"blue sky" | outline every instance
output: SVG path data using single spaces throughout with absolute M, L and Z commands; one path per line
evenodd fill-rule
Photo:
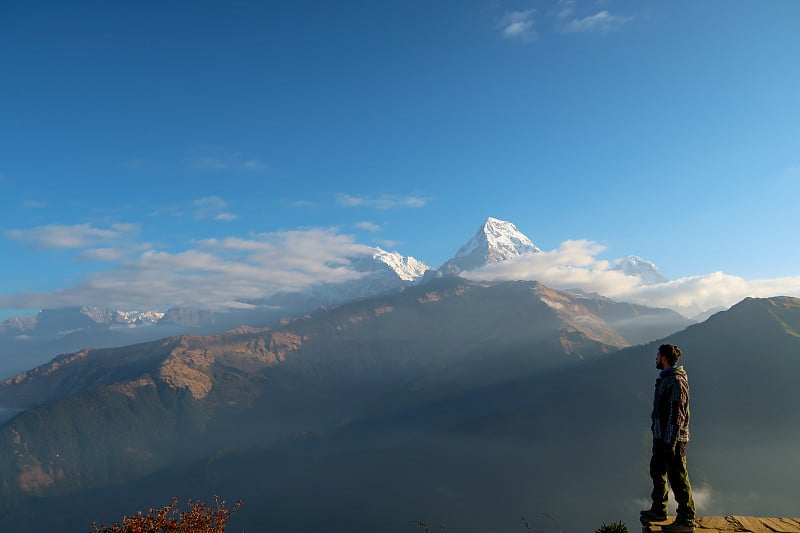
M 336 2 L 11 2 L 0 8 L 0 319 L 47 306 L 87 303 L 161 308 L 177 304 L 228 305 L 242 297 L 351 275 L 335 265 L 347 255 L 376 245 L 441 266 L 488 216 L 512 221 L 541 248 L 568 259 L 578 240 L 585 271 L 604 270 L 607 261 L 633 254 L 654 261 L 671 280 L 682 280 L 680 298 L 710 292 L 726 306 L 742 295 L 800 294 L 797 203 L 800 196 L 800 3 L 789 0 L 768 2 L 616 0 Z

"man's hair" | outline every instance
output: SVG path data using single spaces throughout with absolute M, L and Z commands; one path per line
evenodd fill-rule
M 666 359 L 670 366 L 674 366 L 682 354 L 681 350 L 675 345 L 671 344 L 663 344 L 659 347 L 658 352 L 659 354 Z

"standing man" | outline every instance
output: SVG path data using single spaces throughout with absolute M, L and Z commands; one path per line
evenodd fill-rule
M 652 502 L 651 508 L 641 512 L 641 522 L 645 525 L 666 520 L 668 494 L 667 479 L 678 504 L 676 521 L 662 526 L 662 531 L 674 533 L 694 533 L 695 508 L 687 470 L 685 453 L 686 445 L 689 440 L 689 392 L 688 377 L 684 368 L 676 363 L 682 354 L 680 349 L 672 344 L 664 344 L 659 347 L 656 358 L 656 368 L 660 370 L 659 376 L 656 381 L 652 417 L 653 450 L 650 465 L 650 475 L 653 481 Z

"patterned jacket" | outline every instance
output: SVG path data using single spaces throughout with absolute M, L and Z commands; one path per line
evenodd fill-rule
M 688 375 L 682 366 L 676 366 L 669 369 L 661 371 L 659 377 L 656 381 L 652 417 L 652 433 L 654 439 L 661 440 L 669 446 L 674 447 L 677 442 L 689 442 L 689 422 L 690 416 Z

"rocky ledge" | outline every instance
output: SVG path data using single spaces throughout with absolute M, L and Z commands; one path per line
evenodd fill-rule
M 707 533 L 716 532 L 720 533 L 735 532 L 766 533 L 800 533 L 800 518 L 770 518 L 743 516 L 725 516 L 723 517 L 701 517 L 696 519 L 696 533 Z M 667 521 L 653 523 L 643 527 L 643 533 L 660 533 L 663 526 L 674 521 L 674 517 L 668 517 Z

